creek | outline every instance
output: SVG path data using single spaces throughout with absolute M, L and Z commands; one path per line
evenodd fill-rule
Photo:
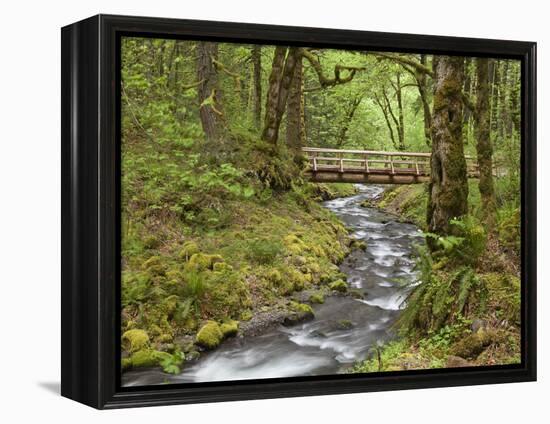
M 214 351 L 203 355 L 196 362 L 188 364 L 180 375 L 168 375 L 157 369 L 145 369 L 126 372 L 122 377 L 123 386 L 219 381 L 335 374 L 344 372 L 356 362 L 367 358 L 376 346 L 388 340 L 393 336 L 392 325 L 402 309 L 408 291 L 417 278 L 414 268 L 414 246 L 423 242 L 422 232 L 414 225 L 397 221 L 396 217 L 376 208 L 360 206 L 363 201 L 374 199 L 382 194 L 384 187 L 375 185 L 358 185 L 359 194 L 324 202 L 324 206 L 337 215 L 350 231 L 353 237 L 366 243 L 366 250 L 355 249 L 339 267 L 347 276 L 348 285 L 362 292 L 364 299 L 356 299 L 349 296 L 326 296 L 324 304 L 314 305 L 315 316 L 313 320 L 289 327 L 277 326 L 258 336 L 250 337 L 237 337 L 227 341 Z

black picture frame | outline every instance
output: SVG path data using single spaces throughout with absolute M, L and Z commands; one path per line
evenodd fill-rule
M 98 409 L 330 394 L 436 387 L 536 381 L 536 42 L 494 40 L 249 24 L 105 15 L 98 15 L 62 28 L 62 138 L 62 362 L 61 391 L 62 395 Z M 120 142 L 120 93 L 120 38 L 125 35 L 228 41 L 263 44 L 303 45 L 336 48 L 511 58 L 521 60 L 521 190 L 521 230 L 522 360 L 520 365 L 376 373 L 365 375 L 340 375 L 122 388 L 120 384 Z

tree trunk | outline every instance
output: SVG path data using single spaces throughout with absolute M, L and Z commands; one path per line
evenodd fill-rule
M 427 216 L 428 230 L 443 235 L 451 233 L 450 219 L 459 218 L 467 213 L 467 205 L 468 191 L 466 162 L 464 157 L 462 132 L 463 114 L 462 88 L 463 82 L 463 58 L 455 57 L 441 56 L 434 58 L 434 101 L 432 131 L 431 177 L 429 188 L 429 194 Z
M 337 148 L 341 148 L 346 141 L 347 133 L 348 131 L 356 111 L 361 102 L 363 98 L 364 94 L 361 94 L 352 100 L 345 115 L 344 120 L 340 129 L 336 145 Z
M 425 72 L 415 71 L 415 78 L 417 82 L 419 93 L 423 108 L 424 124 L 424 133 L 427 147 L 431 145 L 431 130 L 432 120 L 431 111 L 428 94 L 427 76 Z M 420 55 L 420 62 L 423 66 L 427 67 L 427 62 L 426 55 Z
M 252 49 L 253 75 L 253 110 L 254 122 L 255 126 L 259 129 L 261 126 L 261 100 L 262 96 L 261 71 L 261 45 L 254 45 Z
M 397 83 L 395 88 L 396 92 L 397 101 L 398 107 L 398 126 L 399 150 L 403 151 L 406 149 L 404 135 L 404 119 L 402 97 L 402 90 L 400 78 L 400 74 L 397 72 L 396 79 Z
M 477 157 L 479 168 L 479 187 L 481 198 L 482 213 L 485 224 L 490 231 L 494 230 L 496 221 L 496 203 L 492 172 L 492 158 L 493 150 L 490 137 L 490 114 L 489 91 L 489 76 L 488 72 L 489 64 L 489 60 L 485 58 L 476 58 L 477 90 L 476 110 L 475 123 L 475 132 Z
M 298 56 L 296 63 L 288 97 L 287 111 L 286 140 L 288 146 L 297 152 L 299 152 L 305 143 L 305 130 L 303 126 L 304 111 L 303 110 L 303 73 L 302 58 Z
M 286 106 L 290 85 L 292 81 L 297 58 L 299 57 L 297 48 L 289 48 L 277 46 L 275 50 L 271 73 L 269 80 L 269 87 L 267 97 L 264 124 L 261 139 L 273 144 L 277 143 L 280 125 Z M 285 61 L 285 55 L 288 49 L 288 54 Z
M 223 125 L 223 113 L 220 102 L 221 92 L 218 86 L 218 75 L 212 59 L 216 59 L 218 52 L 218 44 L 210 42 L 199 42 L 197 45 L 197 77 L 200 82 L 198 89 L 199 111 L 202 128 L 208 141 L 217 140 L 221 137 Z

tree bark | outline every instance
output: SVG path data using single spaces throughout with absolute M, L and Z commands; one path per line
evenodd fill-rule
M 254 122 L 255 126 L 259 129 L 261 126 L 261 103 L 262 95 L 261 72 L 261 45 L 254 45 L 252 49 L 253 75 L 253 110 Z
M 221 96 L 221 92 L 218 86 L 218 76 L 213 61 L 217 57 L 218 51 L 218 44 L 210 42 L 199 42 L 197 45 L 197 77 L 199 82 L 198 89 L 199 111 L 202 128 L 208 141 L 216 140 L 220 138 L 222 134 L 223 122 L 223 113 L 220 100 Z
M 288 99 L 287 110 L 286 141 L 288 146 L 292 149 L 298 152 L 304 146 L 305 142 L 304 113 L 303 108 L 304 104 L 303 95 L 303 73 L 302 58 L 300 55 L 296 61 L 293 78 L 290 86 Z
M 337 148 L 341 148 L 344 144 L 346 140 L 347 134 L 348 131 L 356 111 L 362 100 L 365 94 L 361 94 L 354 98 L 351 102 L 348 107 L 347 113 L 345 115 L 344 120 L 340 129 L 336 145 Z
M 427 213 L 428 228 L 430 232 L 445 235 L 451 233 L 450 219 L 459 218 L 467 213 L 467 205 L 468 191 L 466 162 L 464 157 L 462 132 L 463 114 L 462 88 L 463 82 L 463 58 L 457 57 L 439 56 L 434 59 L 434 102 L 432 130 L 431 179 L 429 187 L 429 195 Z
M 277 46 L 275 50 L 271 73 L 269 80 L 269 87 L 267 97 L 264 124 L 261 139 L 272 144 L 277 144 L 280 125 L 286 106 L 290 86 L 294 74 L 294 70 L 298 56 L 297 52 L 297 48 L 290 48 Z
M 493 149 L 490 137 L 490 124 L 489 79 L 489 60 L 485 58 L 476 58 L 477 92 L 475 120 L 475 131 L 477 157 L 479 168 L 479 189 L 481 197 L 481 204 L 484 223 L 490 231 L 494 230 L 496 222 L 496 203 L 492 172 L 492 161 Z
M 419 93 L 423 108 L 424 124 L 424 134 L 427 147 L 431 145 L 431 132 L 432 118 L 428 92 L 427 75 L 426 73 L 415 70 L 415 78 L 417 82 L 418 88 Z M 420 62 L 422 66 L 427 67 L 427 60 L 426 55 L 420 55 Z

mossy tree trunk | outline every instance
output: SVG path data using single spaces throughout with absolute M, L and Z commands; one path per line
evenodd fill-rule
M 424 124 L 424 133 L 427 147 L 431 145 L 431 132 L 432 118 L 429 97 L 427 75 L 426 73 L 415 69 L 414 74 L 417 84 L 419 93 L 423 108 Z M 420 57 L 420 62 L 422 66 L 427 67 L 427 60 L 426 55 L 422 54 Z
M 262 108 L 261 106 L 262 92 L 261 69 L 261 45 L 254 45 L 252 48 L 253 77 L 253 82 L 252 86 L 253 94 L 253 109 L 254 123 L 258 130 L 261 126 L 261 112 Z
M 467 203 L 468 193 L 466 161 L 464 156 L 462 131 L 463 115 L 462 87 L 463 83 L 463 58 L 457 57 L 439 56 L 434 59 L 434 100 L 432 130 L 431 179 L 429 187 L 429 193 L 427 215 L 428 231 L 444 235 L 451 233 L 450 219 L 461 217 L 467 213 Z
M 494 230 L 496 219 L 496 204 L 492 170 L 492 164 L 493 148 L 490 135 L 491 117 L 490 109 L 489 84 L 489 60 L 485 58 L 476 58 L 477 94 L 475 112 L 475 132 L 477 157 L 479 168 L 479 187 L 481 198 L 482 211 L 484 222 L 490 231 Z
M 301 149 L 305 144 L 305 139 L 306 137 L 304 121 L 304 102 L 303 79 L 303 73 L 302 58 L 300 55 L 296 61 L 293 78 L 291 84 L 289 94 L 287 107 L 286 136 L 287 145 L 297 153 L 301 153 Z
M 341 125 L 336 144 L 336 148 L 342 148 L 347 138 L 347 134 L 351 125 L 354 116 L 356 111 L 361 103 L 364 96 L 364 92 L 351 100 L 346 111 L 342 125 Z
M 223 112 L 221 102 L 221 91 L 218 84 L 218 74 L 214 62 L 218 55 L 218 44 L 210 42 L 199 42 L 197 45 L 197 77 L 199 82 L 198 87 L 199 114 L 202 127 L 206 137 L 207 141 L 216 141 L 221 138 L 223 130 Z
M 269 79 L 269 86 L 267 95 L 264 125 L 261 137 L 263 140 L 273 144 L 277 143 L 280 125 L 285 110 L 290 87 L 293 77 L 296 64 L 298 57 L 298 49 L 278 46 L 275 49 L 271 72 Z

